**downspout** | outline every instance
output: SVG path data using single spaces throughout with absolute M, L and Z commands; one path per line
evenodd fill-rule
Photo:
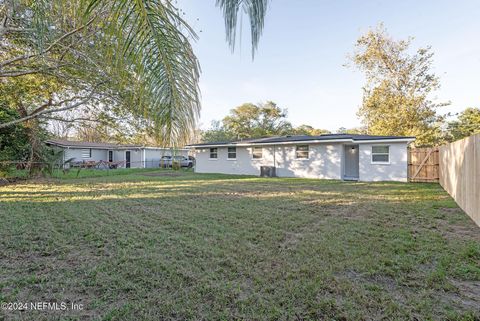
M 275 176 L 277 176 L 276 161 L 276 145 L 273 145 L 273 155 L 274 165 L 273 163 L 275 171 Z

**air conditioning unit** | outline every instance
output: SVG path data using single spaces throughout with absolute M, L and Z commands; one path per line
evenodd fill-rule
M 261 166 L 260 169 L 260 176 L 263 177 L 276 177 L 276 168 L 273 166 Z

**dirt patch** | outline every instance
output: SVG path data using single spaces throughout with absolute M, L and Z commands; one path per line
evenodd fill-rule
M 379 275 L 377 274 L 373 275 L 369 275 L 363 274 L 353 270 L 348 270 L 344 272 L 336 275 L 341 277 L 346 278 L 353 282 L 365 284 L 373 284 L 377 285 L 390 292 L 396 291 L 399 287 L 396 282 L 394 278 L 384 275 Z
M 150 173 L 146 173 L 142 174 L 142 176 L 159 177 L 175 177 L 182 176 L 182 174 L 178 173 L 163 173 L 154 172 Z
M 457 288 L 458 292 L 445 292 L 441 299 L 442 301 L 451 302 L 460 307 L 474 309 L 478 309 L 480 306 L 480 281 L 466 281 L 452 280 L 451 278 L 450 282 Z
M 302 233 L 298 233 L 286 232 L 280 244 L 279 245 L 280 248 L 287 249 L 294 249 L 297 245 L 298 242 L 301 241 L 302 237 Z
M 473 221 L 460 222 L 453 224 L 446 219 L 441 219 L 438 226 L 444 236 L 448 238 L 458 238 L 464 236 L 477 241 L 480 241 L 480 234 L 478 228 Z M 438 211 L 446 216 L 451 215 L 467 215 L 459 208 L 439 208 Z
M 315 209 L 320 212 L 327 216 L 331 216 L 347 220 L 364 220 L 368 218 L 371 214 L 371 210 L 366 207 L 362 206 L 358 204 L 353 205 L 345 201 L 344 204 L 328 204 L 316 206 Z
M 434 294 L 437 299 L 447 305 L 453 306 L 460 311 L 476 310 L 480 305 L 480 281 L 464 281 L 449 279 L 456 289 L 456 291 L 449 291 L 435 292 Z M 382 275 L 368 275 L 351 270 L 349 270 L 336 274 L 336 277 L 342 279 L 346 279 L 356 284 L 371 285 L 375 285 L 379 286 L 392 295 L 399 304 L 407 305 L 408 300 L 407 298 L 412 295 L 414 291 L 416 291 L 415 287 L 411 287 L 403 285 L 397 283 L 395 279 L 391 277 Z
M 3 186 L 10 185 L 22 182 L 24 182 L 28 179 L 22 178 L 14 177 L 16 178 L 0 178 L 0 186 Z
M 460 208 L 456 207 L 450 208 L 446 207 L 442 207 L 437 210 L 440 212 L 446 214 L 453 214 L 460 213 L 463 211 Z

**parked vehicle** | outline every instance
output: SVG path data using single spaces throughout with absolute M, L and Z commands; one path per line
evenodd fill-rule
M 181 167 L 185 167 L 189 168 L 193 167 L 193 160 L 188 157 L 182 156 L 163 156 L 160 161 L 160 165 L 159 166 L 164 168 L 168 168 L 172 167 L 172 163 L 175 162 L 175 163 L 179 163 Z

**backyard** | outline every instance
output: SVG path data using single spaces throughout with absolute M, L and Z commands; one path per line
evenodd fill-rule
M 476 320 L 480 319 L 480 230 L 438 184 L 362 183 L 320 180 L 265 178 L 203 174 L 188 172 L 131 170 L 123 174 L 93 177 L 86 171 L 79 176 L 26 181 L 0 187 L 0 302 L 64 302 L 81 304 L 82 309 L 57 311 L 11 311 L 2 308 L 0 318 L 29 320 L 76 319 L 128 320 L 193 319 L 218 320 L 244 319 L 248 320 L 325 319 L 349 320 L 370 319 L 443 319 Z

